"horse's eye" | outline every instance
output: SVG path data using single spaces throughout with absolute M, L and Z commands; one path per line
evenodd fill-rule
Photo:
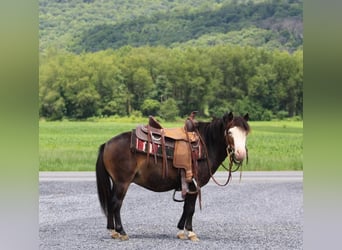
M 228 136 L 232 136 L 232 132 L 228 130 Z

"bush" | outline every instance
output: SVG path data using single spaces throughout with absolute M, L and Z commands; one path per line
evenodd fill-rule
M 278 112 L 277 111 L 276 117 L 280 120 L 284 120 L 287 116 L 288 118 L 288 112 L 283 110 Z
M 264 110 L 264 111 L 261 116 L 261 120 L 266 121 L 271 121 L 273 117 L 273 115 L 272 111 L 268 110 Z
M 135 110 L 131 112 L 130 117 L 132 121 L 134 121 L 142 117 L 142 112 L 138 110 Z

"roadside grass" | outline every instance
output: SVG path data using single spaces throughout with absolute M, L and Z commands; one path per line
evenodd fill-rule
M 132 130 L 137 124 L 145 124 L 147 121 L 146 117 L 135 120 L 115 120 L 105 119 L 90 121 L 65 121 L 53 122 L 39 121 L 39 149 L 40 171 L 94 171 L 99 146 L 112 137 L 123 132 Z M 249 162 L 243 166 L 243 171 L 256 170 L 260 171 L 277 170 L 303 170 L 303 121 L 271 121 L 269 122 L 249 122 L 252 129 L 252 133 L 248 136 L 247 143 L 249 155 Z M 174 127 L 183 126 L 183 121 L 170 123 L 162 122 L 163 127 Z M 221 166 L 219 170 L 224 170 Z

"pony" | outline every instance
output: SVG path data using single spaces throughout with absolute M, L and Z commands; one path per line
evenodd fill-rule
M 99 147 L 98 156 L 96 163 L 96 181 L 99 201 L 102 209 L 107 218 L 107 229 L 111 230 L 111 234 L 112 238 L 118 238 L 122 240 L 127 240 L 128 236 L 125 231 L 122 224 L 120 210 L 127 191 L 131 182 L 150 190 L 157 192 L 163 192 L 173 190 L 180 190 L 181 184 L 181 180 L 179 169 L 172 167 L 172 161 L 168 159 L 168 168 L 166 177 L 163 175 L 162 166 L 162 160 L 155 161 L 148 159 L 144 153 L 134 152 L 130 148 L 132 132 L 128 131 L 120 134 L 110 139 Z M 198 122 L 198 133 L 206 148 L 206 160 L 198 161 L 197 178 L 189 183 L 189 192 L 185 195 L 184 200 L 183 212 L 178 223 L 177 227 L 179 231 L 176 236 L 180 239 L 189 239 L 193 241 L 198 241 L 199 239 L 193 230 L 192 221 L 195 210 L 196 201 L 198 196 L 198 188 L 207 184 L 224 160 L 229 156 L 230 164 L 228 183 L 231 172 L 231 165 L 236 164 L 241 165 L 244 160 L 248 157 L 248 153 L 246 145 L 246 138 L 250 131 L 250 127 L 248 123 L 249 117 L 248 113 L 243 116 L 234 116 L 232 112 L 226 112 L 222 118 L 215 118 L 210 122 Z

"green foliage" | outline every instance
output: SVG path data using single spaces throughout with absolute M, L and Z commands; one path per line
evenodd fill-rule
M 144 115 L 146 116 L 150 115 L 155 116 L 157 115 L 161 105 L 159 101 L 151 99 L 145 99 L 141 107 L 141 109 Z
M 74 111 L 75 113 L 75 118 L 80 119 L 82 119 L 96 115 L 97 107 L 97 103 L 99 99 L 99 95 L 94 89 L 88 88 L 77 93 L 75 103 L 76 103 Z
M 281 110 L 277 112 L 276 117 L 280 120 L 284 120 L 287 116 L 288 118 L 288 112 L 283 110 Z
M 66 110 L 64 99 L 61 97 L 59 93 L 53 90 L 46 94 L 41 101 L 40 110 L 40 116 L 49 118 L 47 119 L 50 120 L 60 120 L 64 117 Z
M 248 47 L 219 45 L 211 47 L 202 48 L 194 47 L 175 48 L 155 47 L 147 47 L 135 48 L 127 47 L 117 50 L 109 50 L 92 53 L 75 54 L 49 51 L 41 56 L 39 91 L 40 116 L 53 120 L 66 118 L 73 119 L 83 119 L 94 116 L 130 116 L 133 110 L 140 111 L 144 115 L 154 115 L 159 114 L 166 119 L 173 119 L 177 116 L 183 117 L 188 115 L 191 110 L 199 110 L 201 115 L 218 116 L 229 110 L 242 114 L 248 112 L 253 120 L 269 120 L 281 110 L 287 111 L 289 117 L 302 116 L 303 110 L 303 51 L 297 51 L 292 54 L 279 51 L 270 51 Z M 169 107 L 167 101 L 172 102 Z
M 131 112 L 130 116 L 132 119 L 132 121 L 140 120 L 142 117 L 142 112 L 138 110 L 135 110 Z
M 231 44 L 235 45 L 246 46 L 261 47 L 269 49 L 291 49 L 276 41 L 280 40 L 279 34 L 270 30 L 254 27 L 253 25 L 242 29 L 230 31 L 226 33 L 211 33 L 200 36 L 199 38 L 190 40 L 184 43 L 176 43 L 172 44 L 172 47 L 176 47 L 178 46 L 182 47 L 187 46 L 193 46 L 200 47 L 220 45 Z
M 246 1 L 242 0 L 192 0 L 176 1 L 150 0 L 110 1 L 72 0 L 68 1 L 52 0 L 39 0 L 40 59 L 39 80 L 39 116 L 51 120 L 72 119 L 86 119 L 90 117 L 117 116 L 131 116 L 134 111 L 147 115 L 161 114 L 171 120 L 177 116 L 184 117 L 192 110 L 199 110 L 202 115 L 211 116 L 220 116 L 229 109 L 239 113 L 248 111 L 253 120 L 270 120 L 280 111 L 286 111 L 289 117 L 303 117 L 303 77 L 302 0 L 269 1 L 259 0 Z M 174 100 L 175 105 L 172 112 L 163 104 L 168 100 Z
M 176 117 L 179 113 L 178 107 L 176 102 L 173 98 L 169 98 L 161 104 L 160 109 L 159 115 L 164 119 L 167 121 L 175 121 Z
M 39 0 L 39 18 L 40 50 L 43 51 L 50 47 L 81 53 L 85 51 L 92 52 L 109 48 L 116 49 L 129 45 L 136 47 L 148 45 L 153 46 L 180 46 L 184 43 L 190 43 L 194 46 L 211 46 L 221 44 L 233 44 L 246 45 L 293 51 L 297 50 L 303 43 L 303 0 L 292 1 L 288 0 L 282 1 L 240 1 L 224 0 L 220 1 L 214 0 L 191 0 L 177 1 L 147 0 L 113 1 L 109 0 L 95 1 L 87 1 L 77 0 L 61 1 Z

